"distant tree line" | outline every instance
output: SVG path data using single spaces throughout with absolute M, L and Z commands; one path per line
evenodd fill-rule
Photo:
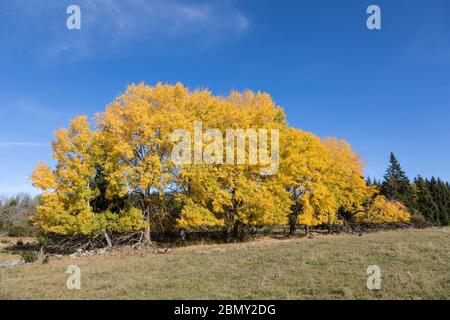
M 450 184 L 438 178 L 433 177 L 430 179 L 419 176 L 410 181 L 394 154 L 390 154 L 390 164 L 387 170 L 383 181 L 378 181 L 375 179 L 367 179 L 368 184 L 377 187 L 384 196 L 389 200 L 403 202 L 416 219 L 424 219 L 429 223 L 439 226 L 444 225 L 449 225 L 450 221 Z
M 11 236 L 26 236 L 34 234 L 34 228 L 31 222 L 31 217 L 35 214 L 35 209 L 38 203 L 38 198 L 33 198 L 29 195 L 24 193 L 14 196 L 0 196 L 0 234 Z

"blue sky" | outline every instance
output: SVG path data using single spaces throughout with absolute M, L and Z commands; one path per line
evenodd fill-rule
M 54 131 L 68 125 L 70 118 L 80 114 L 92 115 L 100 111 L 129 84 L 143 81 L 152 85 L 159 81 L 170 83 L 181 82 L 193 89 L 207 87 L 217 94 L 226 94 L 231 90 L 253 89 L 269 92 L 277 103 L 284 107 L 291 125 L 323 136 L 335 136 L 348 140 L 366 162 L 365 174 L 381 178 L 387 165 L 389 152 L 394 151 L 408 175 L 439 176 L 450 181 L 450 3 L 446 0 L 349 0 L 343 1 L 317 0 L 284 1 L 250 0 L 183 1 L 179 0 L 1 0 L 0 9 L 0 193 L 13 194 L 22 191 L 35 193 L 28 179 L 32 170 L 40 159 L 52 164 L 50 144 Z M 66 27 L 66 7 L 72 4 L 80 5 L 82 13 L 82 30 L 69 31 Z M 366 8 L 372 4 L 380 5 L 382 12 L 382 29 L 370 31 L 366 27 Z

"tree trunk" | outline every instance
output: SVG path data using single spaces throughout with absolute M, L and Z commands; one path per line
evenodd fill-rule
M 149 210 L 147 209 L 146 208 L 144 218 L 147 223 L 147 227 L 144 232 L 144 235 L 145 243 L 149 244 L 151 242 L 150 227 L 150 221 Z
M 112 246 L 112 242 L 110 237 L 107 231 L 105 229 L 103 233 L 107 243 L 108 248 L 111 248 Z
M 328 212 L 328 233 L 331 234 L 332 230 L 332 226 L 330 214 Z
M 182 229 L 180 232 L 180 239 L 181 241 L 185 241 L 186 237 L 186 230 Z
M 230 225 L 226 227 L 225 235 L 226 241 L 227 242 L 231 242 L 232 237 L 233 225 Z
M 41 246 L 41 247 L 38 253 L 38 259 L 39 261 L 43 261 L 45 257 L 44 246 Z
M 292 213 L 289 217 L 289 235 L 292 236 L 294 235 L 296 230 L 297 224 L 297 215 L 293 214 Z
M 232 206 L 231 211 L 227 214 L 227 218 L 229 225 L 227 226 L 226 233 L 226 241 L 230 243 L 233 233 L 234 230 L 235 232 L 235 226 L 237 222 L 233 220 L 235 219 L 234 218 L 237 214 L 238 203 L 239 202 L 234 199 L 235 194 L 235 190 L 233 190 L 232 193 Z
M 235 239 L 241 240 L 242 238 L 242 227 L 240 222 L 238 221 L 237 220 L 234 224 L 233 229 L 233 235 Z

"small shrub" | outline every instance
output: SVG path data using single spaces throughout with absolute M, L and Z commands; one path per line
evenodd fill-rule
M 44 259 L 42 261 L 43 264 L 46 264 L 50 262 L 50 256 L 49 255 L 45 255 Z
M 36 239 L 41 246 L 45 247 L 49 246 L 54 243 L 53 242 L 49 236 L 45 234 L 41 233 L 40 233 L 36 235 Z
M 8 232 L 8 236 L 13 237 L 20 237 L 29 236 L 33 233 L 31 228 L 26 226 L 18 225 L 17 226 L 13 226 L 9 227 Z
M 417 226 L 422 227 L 427 225 L 428 223 L 425 217 L 420 213 L 417 212 L 413 214 L 411 218 L 411 223 L 412 223 Z
M 33 251 L 21 251 L 21 253 L 20 253 L 22 258 L 25 262 L 26 263 L 31 263 L 36 261 L 37 259 L 37 253 Z

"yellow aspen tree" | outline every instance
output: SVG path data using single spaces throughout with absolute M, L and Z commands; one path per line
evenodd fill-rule
M 97 157 L 99 153 L 98 132 L 92 131 L 86 116 L 81 116 L 72 120 L 69 129 L 62 129 L 55 132 L 56 140 L 52 143 L 53 157 L 57 163 L 54 171 L 41 161 L 32 175 L 33 185 L 43 190 L 43 194 L 36 213 L 35 222 L 46 232 L 64 235 L 88 235 L 103 231 L 129 231 L 142 228 L 142 221 L 138 222 L 139 218 L 135 210 L 123 210 L 116 215 L 109 212 L 96 213 L 92 211 L 91 201 L 98 193 L 97 189 L 92 186 L 98 164 Z
M 180 166 L 179 170 L 180 174 L 178 182 L 182 191 L 178 196 L 183 206 L 177 225 L 182 228 L 225 227 L 228 237 L 233 230 L 238 235 L 241 227 L 264 225 L 282 224 L 286 223 L 290 205 L 290 200 L 281 183 L 273 177 L 261 175 L 262 163 L 250 164 L 251 153 L 249 145 L 246 141 L 245 154 L 245 163 L 237 163 L 235 158 L 230 163 L 225 155 L 220 155 L 221 164 L 195 164 Z M 225 98 L 209 96 L 203 102 L 199 101 L 192 104 L 195 110 L 195 120 L 201 120 L 205 128 L 215 128 L 223 134 L 230 130 L 242 130 L 246 132 L 260 128 L 282 130 L 286 127 L 284 113 L 282 109 L 276 106 L 269 95 L 247 91 L 243 93 L 233 92 Z M 205 152 L 209 145 L 205 140 L 203 146 Z M 225 138 L 223 143 L 223 150 L 227 149 Z
M 32 175 L 33 184 L 44 191 L 40 205 L 37 209 L 36 221 L 45 231 L 64 235 L 89 234 L 98 228 L 97 222 L 91 209 L 89 202 L 93 195 L 93 191 L 89 186 L 90 179 L 94 173 L 93 160 L 90 151 L 93 136 L 86 116 L 81 116 L 72 120 L 69 129 L 61 129 L 55 133 L 56 139 L 52 144 L 54 158 L 57 162 L 56 169 L 53 171 L 41 162 Z
M 367 207 L 367 210 L 358 212 L 355 216 L 355 220 L 358 222 L 371 223 L 383 223 L 406 222 L 411 220 L 411 216 L 408 210 L 405 205 L 397 201 L 391 201 L 387 200 L 384 196 L 378 195 L 373 199 Z
M 352 149 L 350 145 L 346 141 L 333 138 L 327 138 L 322 141 L 328 150 L 330 159 L 330 165 L 327 171 L 327 184 L 329 189 L 334 195 L 339 209 L 349 213 L 352 215 L 359 211 L 364 210 L 364 204 L 372 198 L 376 191 L 374 187 L 367 186 L 364 176 L 363 171 L 364 164 L 359 156 Z M 337 214 L 337 210 L 333 212 L 329 212 L 327 223 L 330 225 L 340 223 L 340 218 Z
M 288 127 L 283 109 L 275 104 L 269 94 L 258 92 L 232 92 L 227 96 L 215 96 L 208 90 L 190 90 L 181 84 L 169 85 L 159 83 L 154 87 L 143 84 L 131 85 L 97 116 L 96 130 L 92 130 L 85 115 L 71 120 L 70 128 L 57 131 L 52 146 L 56 165 L 53 169 L 40 162 L 32 175 L 33 185 L 44 191 L 34 220 L 44 231 L 65 235 L 87 235 L 104 232 L 108 240 L 108 232 L 128 233 L 141 230 L 146 240 L 150 242 L 150 228 L 158 221 L 160 212 L 168 212 L 167 203 L 174 202 L 168 213 L 173 227 L 185 229 L 213 228 L 226 230 L 228 237 L 233 231 L 237 235 L 245 228 L 289 223 L 292 233 L 298 224 L 308 226 L 341 224 L 340 211 L 348 212 L 359 222 L 385 222 L 406 221 L 410 217 L 402 206 L 377 196 L 375 188 L 367 186 L 362 173 L 363 163 L 347 142 L 333 138 L 321 139 L 311 133 Z M 174 161 L 174 151 L 180 151 L 177 159 L 184 161 Z M 114 205 L 118 198 L 127 205 Z
M 107 156 L 103 164 L 109 185 L 107 192 L 108 196 L 131 194 L 138 199 L 139 207 L 142 211 L 147 227 L 144 234 L 146 241 L 150 241 L 150 231 L 151 217 L 164 195 L 171 187 L 175 187 L 174 182 L 175 169 L 170 157 L 173 144 L 170 137 L 176 129 L 186 127 L 190 112 L 189 107 L 192 100 L 187 89 L 181 83 L 174 86 L 159 84 L 153 87 L 141 84 L 129 86 L 126 91 L 111 103 L 106 109 L 104 113 L 98 116 L 98 124 L 101 130 L 101 140 Z
M 328 171 L 331 165 L 328 151 L 319 138 L 311 133 L 305 132 L 298 129 L 290 128 L 282 135 L 282 159 L 279 179 L 282 180 L 293 202 L 289 219 L 290 234 L 294 234 L 297 223 L 309 227 L 319 225 L 325 223 L 328 218 L 328 213 L 336 211 L 338 206 L 335 196 L 328 188 L 329 178 Z

